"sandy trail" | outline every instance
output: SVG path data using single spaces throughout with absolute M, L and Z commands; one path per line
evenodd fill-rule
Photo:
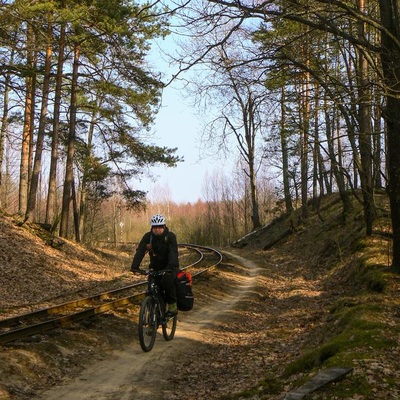
M 180 313 L 175 338 L 168 342 L 163 339 L 162 334 L 158 333 L 155 345 L 152 351 L 146 354 L 142 351 L 138 342 L 132 343 L 122 351 L 115 351 L 108 357 L 89 366 L 78 376 L 73 379 L 67 380 L 61 385 L 53 388 L 41 394 L 37 399 L 44 400 L 103 400 L 152 400 L 169 399 L 171 393 L 169 383 L 174 376 L 174 365 L 179 362 L 180 357 L 184 357 L 187 346 L 195 346 L 205 340 L 207 334 L 207 341 L 210 341 L 210 333 L 206 328 L 218 322 L 221 318 L 225 318 L 228 311 L 235 308 L 236 304 L 245 298 L 254 284 L 258 270 L 256 265 L 252 262 L 236 255 L 227 253 L 243 266 L 245 272 L 227 294 L 225 292 L 221 298 L 215 298 L 203 306 L 187 313 Z

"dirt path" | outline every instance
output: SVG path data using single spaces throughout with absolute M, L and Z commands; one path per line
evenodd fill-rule
M 235 315 L 235 310 L 240 307 L 240 303 L 247 301 L 253 295 L 252 291 L 258 278 L 258 269 L 256 264 L 241 257 L 228 254 L 236 260 L 242 269 L 239 274 L 235 272 L 226 271 L 224 282 L 220 289 L 215 290 L 206 298 L 199 296 L 195 309 L 191 312 L 180 314 L 177 331 L 173 341 L 167 342 L 158 334 L 154 349 L 149 353 L 143 353 L 138 342 L 131 343 L 122 351 L 114 351 L 109 357 L 90 365 L 78 377 L 65 381 L 63 385 L 55 387 L 41 394 L 37 399 L 48 400 L 111 400 L 129 400 L 172 399 L 177 398 L 177 375 L 185 371 L 186 366 L 190 369 L 190 363 L 186 357 L 190 358 L 207 356 L 204 343 L 213 344 L 214 339 L 218 341 L 218 335 L 213 339 L 214 326 L 220 326 L 228 319 Z M 221 360 L 223 364 L 229 360 Z M 193 394 L 195 398 L 201 398 Z

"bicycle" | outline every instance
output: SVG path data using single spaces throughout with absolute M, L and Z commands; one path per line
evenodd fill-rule
M 140 271 L 140 273 L 148 277 L 148 283 L 145 297 L 140 306 L 139 319 L 139 326 L 138 330 L 140 346 L 144 352 L 148 352 L 152 350 L 155 342 L 157 331 L 160 325 L 162 326 L 162 333 L 165 340 L 168 341 L 172 340 L 175 334 L 177 323 L 177 314 L 171 316 L 167 315 L 167 307 L 162 290 L 156 281 L 156 277 L 161 276 L 169 271 L 163 270 L 158 271 L 152 270 Z

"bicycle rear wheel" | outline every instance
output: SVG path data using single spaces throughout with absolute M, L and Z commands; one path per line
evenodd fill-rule
M 143 351 L 148 352 L 153 348 L 155 342 L 157 330 L 157 324 L 156 305 L 154 300 L 151 296 L 147 296 L 142 302 L 139 315 L 139 339 L 140 345 Z
M 174 317 L 169 318 L 165 318 L 162 324 L 162 328 L 163 336 L 166 341 L 169 341 L 173 339 L 176 330 L 177 322 L 177 315 L 172 316 Z

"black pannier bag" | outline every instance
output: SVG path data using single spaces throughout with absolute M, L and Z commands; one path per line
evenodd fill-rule
M 176 282 L 177 302 L 178 310 L 183 311 L 190 311 L 193 307 L 194 302 L 194 298 L 192 290 L 192 277 L 190 273 L 185 271 L 179 271 L 176 278 Z

